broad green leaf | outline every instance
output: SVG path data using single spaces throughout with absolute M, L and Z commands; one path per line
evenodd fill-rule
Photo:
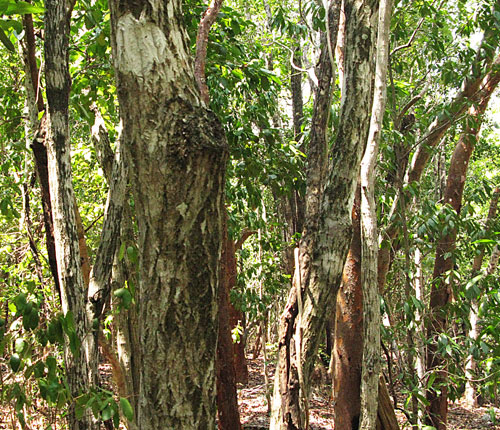
M 121 397 L 120 400 L 120 406 L 122 410 L 123 414 L 129 421 L 133 421 L 134 417 L 134 413 L 131 405 L 128 400 L 128 399 Z
M 17 1 L 15 2 L 11 0 L 5 12 L 6 15 L 21 14 L 32 14 L 43 13 L 45 9 L 43 7 L 34 5 L 23 1 Z

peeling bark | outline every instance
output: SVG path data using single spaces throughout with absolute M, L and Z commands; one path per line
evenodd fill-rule
M 359 428 L 360 416 L 360 397 L 362 362 L 363 340 L 363 296 L 361 284 L 361 263 L 360 188 L 358 187 L 354 201 L 352 214 L 353 224 L 353 233 L 350 248 L 344 268 L 341 286 L 338 293 L 334 336 L 334 344 L 332 358 L 334 368 L 333 381 L 334 418 L 336 430 L 351 430 Z
M 327 319 L 334 305 L 351 236 L 351 211 L 354 195 L 356 176 L 363 148 L 367 138 L 371 101 L 371 79 L 366 79 L 373 74 L 373 20 L 376 15 L 375 2 L 357 1 L 346 1 L 346 50 L 345 55 L 346 97 L 342 106 L 340 126 L 332 150 L 327 173 L 325 142 L 328 122 L 323 123 L 323 118 L 328 119 L 328 113 L 320 109 L 313 114 L 312 127 L 317 127 L 314 141 L 312 129 L 308 153 L 306 208 L 306 221 L 299 248 L 300 267 L 296 269 L 292 288 L 280 322 L 278 364 L 276 373 L 270 429 L 307 429 L 307 403 L 310 387 L 310 377 L 313 371 L 317 350 Z M 340 4 L 330 1 L 327 25 L 330 42 L 323 45 L 320 67 L 333 78 L 332 48 L 336 45 Z M 329 107 L 332 81 L 326 87 L 317 91 L 315 105 Z
M 137 419 L 143 429 L 173 428 L 178 429 L 215 428 L 215 360 L 217 333 L 217 287 L 219 280 L 218 264 L 221 250 L 221 227 L 225 164 L 228 152 L 224 134 L 220 123 L 201 100 L 195 83 L 192 60 L 189 53 L 180 0 L 148 1 L 116 0 L 110 2 L 112 30 L 112 44 L 123 127 L 122 138 L 126 161 L 131 177 L 139 236 L 139 281 L 136 292 L 139 320 L 139 344 L 135 346 L 140 358 L 139 369 L 140 374 Z

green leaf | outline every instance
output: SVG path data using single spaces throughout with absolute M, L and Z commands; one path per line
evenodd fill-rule
M 431 388 L 437 376 L 438 375 L 434 372 L 432 373 L 431 373 L 427 382 L 427 388 Z
M 128 288 L 121 288 L 116 290 L 113 294 L 118 298 L 122 300 L 122 303 L 125 308 L 128 308 L 132 302 L 132 296 Z
M 19 369 L 21 364 L 21 360 L 18 354 L 13 354 L 10 359 L 9 362 L 10 366 L 13 371 L 13 372 L 17 372 Z
M 128 399 L 122 397 L 121 399 L 120 397 L 120 406 L 122 410 L 123 414 L 129 421 L 133 421 L 134 415 L 134 413 L 131 405 L 128 400 Z
M 69 337 L 70 345 L 70 349 L 72 353 L 75 357 L 79 357 L 81 343 L 78 337 L 75 332 L 71 332 L 68 336 Z
M 106 406 L 102 412 L 102 420 L 104 421 L 108 421 L 113 415 L 113 410 L 109 405 L 107 406 Z
M 127 245 L 123 242 L 120 247 L 119 252 L 119 256 L 118 254 L 119 261 L 122 261 L 124 257 L 126 246 Z
M 26 347 L 26 343 L 24 339 L 22 338 L 17 338 L 15 342 L 15 348 L 14 348 L 17 354 L 22 354 Z
M 75 415 L 77 419 L 78 420 L 79 420 L 84 416 L 85 410 L 86 409 L 85 406 L 78 403 L 77 403 L 75 407 Z
M 10 1 L 6 11 L 5 12 L 6 15 L 21 14 L 32 14 L 43 13 L 45 9 L 43 7 L 34 5 L 23 1 L 18 1 L 16 2 Z

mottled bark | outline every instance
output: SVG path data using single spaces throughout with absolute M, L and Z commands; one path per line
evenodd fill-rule
M 88 293 L 87 311 L 90 320 L 99 319 L 106 301 L 111 293 L 112 288 L 111 284 L 113 267 L 115 255 L 120 245 L 120 235 L 123 207 L 125 203 L 127 178 L 120 144 L 118 144 L 118 148 L 114 157 L 110 172 L 109 167 L 103 159 L 104 166 L 103 170 L 107 172 L 109 184 L 109 188 L 106 205 L 105 215 L 95 262 L 91 272 Z M 95 146 L 99 146 L 97 142 L 98 130 L 94 130 L 92 136 Z M 96 114 L 96 121 L 100 116 Z M 101 134 L 103 130 L 99 127 Z
M 488 266 L 487 271 L 488 274 L 493 274 L 496 270 L 497 269 L 500 257 L 500 246 L 499 248 L 497 244 L 493 249 Z
M 307 429 L 307 402 L 310 386 L 310 377 L 312 373 L 319 343 L 325 328 L 326 320 L 334 305 L 351 236 L 351 211 L 354 195 L 356 174 L 367 137 L 371 102 L 371 79 L 373 68 L 373 19 L 376 14 L 375 2 L 355 1 L 346 1 L 346 98 L 342 106 L 340 126 L 332 150 L 327 175 L 325 161 L 326 148 L 321 143 L 326 142 L 327 120 L 324 124 L 322 118 L 328 119 L 328 113 L 320 109 L 313 113 L 312 127 L 318 127 L 314 134 L 311 128 L 311 138 L 308 151 L 306 206 L 306 221 L 299 248 L 300 266 L 296 271 L 292 288 L 280 322 L 278 365 L 276 373 L 271 420 L 271 429 Z M 320 67 L 333 76 L 332 52 L 331 47 L 335 47 L 338 29 L 339 3 L 331 1 L 328 12 L 328 33 L 332 40 L 323 45 Z M 329 107 L 330 94 L 332 82 L 326 87 L 316 92 L 315 105 Z
M 437 353 L 437 336 L 441 333 L 445 333 L 447 328 L 447 319 L 444 309 L 451 297 L 451 286 L 445 280 L 445 274 L 452 269 L 454 259 L 452 255 L 455 248 L 457 233 L 456 226 L 439 238 L 437 245 L 430 299 L 430 317 L 427 323 L 427 337 L 434 340 L 428 345 L 427 356 L 427 365 L 428 371 L 437 374 L 433 385 L 438 388 L 439 392 L 432 387 L 427 390 L 426 397 L 429 402 L 427 413 L 426 424 L 434 426 L 438 430 L 445 430 L 447 419 L 447 381 L 446 360 Z M 444 199 L 445 204 L 450 205 L 456 213 L 460 213 L 462 198 L 467 172 L 468 165 L 482 121 L 482 116 L 485 111 L 492 93 L 500 80 L 500 70 L 495 67 L 487 74 L 480 86 L 481 97 L 475 100 L 468 113 L 466 126 L 456 146 L 450 161 Z M 494 62 L 496 67 L 500 63 L 500 56 Z
M 60 297 L 60 291 L 55 250 L 51 204 L 50 199 L 49 183 L 47 163 L 47 149 L 45 145 L 45 141 L 47 130 L 46 119 L 45 115 L 41 121 L 38 121 L 38 113 L 44 111 L 45 107 L 39 86 L 39 71 L 37 66 L 35 38 L 32 17 L 28 14 L 23 16 L 23 22 L 26 38 L 22 43 L 25 74 L 25 86 L 27 94 L 27 100 L 31 132 L 34 137 L 30 146 L 33 152 L 35 164 L 35 169 L 40 187 L 47 253 L 49 266 L 54 280 L 56 290 Z
M 92 360 L 93 356 L 92 344 L 87 342 L 90 325 L 85 312 L 86 288 L 82 271 L 74 205 L 75 199 L 71 179 L 71 172 L 68 105 L 71 83 L 68 66 L 69 21 L 71 9 L 70 2 L 46 0 L 45 31 L 46 89 L 48 109 L 48 126 L 47 141 L 49 177 L 56 253 L 63 314 L 69 316 L 71 312 L 74 319 L 76 336 L 81 343 L 81 348 L 73 353 L 67 342 L 65 346 L 65 361 L 68 384 L 73 398 L 89 391 L 90 387 L 96 383 L 97 371 L 97 362 Z M 68 425 L 72 430 L 93 429 L 99 428 L 89 410 L 80 421 L 76 419 L 73 403 L 69 408 Z
M 361 214 L 361 239 L 362 247 L 361 276 L 363 295 L 363 325 L 364 329 L 363 346 L 363 360 L 361 384 L 361 411 L 360 430 L 370 430 L 375 428 L 377 419 L 378 391 L 380 372 L 380 301 L 377 280 L 378 234 L 375 195 L 375 170 L 385 109 L 389 42 L 389 31 L 392 12 L 392 0 L 381 0 L 379 6 L 378 31 L 376 49 L 376 63 L 373 102 L 367 143 L 360 170 L 361 200 L 360 210 Z
M 130 193 L 126 186 L 128 178 L 119 141 L 117 143 L 116 156 L 112 149 L 107 128 L 97 106 L 92 106 L 95 118 L 91 136 L 98 159 L 109 187 L 106 209 L 106 216 L 103 227 L 99 252 L 106 254 L 96 259 L 88 294 L 87 310 L 92 318 L 101 318 L 104 307 L 111 292 L 124 287 L 126 282 L 131 292 L 136 284 L 136 275 L 133 262 L 126 258 L 120 258 L 119 248 L 123 243 L 123 247 L 136 246 L 129 203 Z M 133 302 L 126 310 L 123 306 L 115 314 L 113 321 L 113 336 L 114 348 L 99 334 L 98 340 L 104 356 L 112 366 L 113 378 L 116 382 L 118 395 L 128 399 L 137 417 L 137 403 L 138 381 L 137 366 L 131 364 L 140 362 L 139 356 L 133 356 L 133 345 L 138 343 L 136 306 Z M 126 425 L 129 430 L 138 429 L 137 421 L 127 421 Z M 112 302 L 112 312 L 117 304 Z
M 217 287 L 219 280 L 218 264 L 221 250 L 221 225 L 225 164 L 227 156 L 227 146 L 221 125 L 201 100 L 194 78 L 193 63 L 189 53 L 180 0 L 154 1 L 115 0 L 110 2 L 112 29 L 112 44 L 123 128 L 122 137 L 126 162 L 130 170 L 138 229 L 139 267 L 139 281 L 136 292 L 139 320 L 139 343 L 136 347 L 141 359 L 137 419 L 142 429 L 174 428 L 178 429 L 215 428 L 215 361 L 217 330 Z
M 363 294 L 361 286 L 361 241 L 360 218 L 360 188 L 358 187 L 352 212 L 353 232 L 350 248 L 344 268 L 341 286 L 338 293 L 334 337 L 334 344 L 332 358 L 334 368 L 333 379 L 334 419 L 336 430 L 351 430 L 359 428 L 360 414 L 360 397 L 363 343 Z

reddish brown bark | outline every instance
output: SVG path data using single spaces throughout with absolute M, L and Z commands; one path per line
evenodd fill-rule
M 198 30 L 196 45 L 195 72 L 195 79 L 199 88 L 202 100 L 208 105 L 209 101 L 209 97 L 208 88 L 206 83 L 205 70 L 206 59 L 208 40 L 209 31 L 216 19 L 222 5 L 222 0 L 213 0 L 205 12 L 201 20 Z
M 441 115 L 435 119 L 429 127 L 427 133 L 421 141 L 413 157 L 405 179 L 406 184 L 411 184 L 419 181 L 426 166 L 432 154 L 433 149 L 441 140 L 449 128 L 467 109 L 470 102 L 475 100 L 476 102 L 484 97 L 487 89 L 481 85 L 489 69 L 487 64 L 481 73 L 476 73 L 466 80 L 463 89 L 458 93 L 450 104 L 449 109 L 450 115 Z M 379 291 L 383 291 L 391 260 L 391 246 L 399 231 L 399 219 L 393 219 L 382 234 L 382 238 L 389 244 L 380 248 L 378 258 L 378 279 Z M 406 198 L 400 195 L 399 198 Z M 491 68 L 491 59 L 489 65 Z
M 344 269 L 342 283 L 337 297 L 335 330 L 334 335 L 334 345 L 332 358 L 334 367 L 333 378 L 334 390 L 333 388 L 335 426 L 336 430 L 350 430 L 358 428 L 360 417 L 360 393 L 363 344 L 363 296 L 361 282 L 361 242 L 360 219 L 360 188 L 358 184 L 352 212 L 353 228 L 353 236 Z
M 216 370 L 218 425 L 219 430 L 239 430 L 241 427 L 237 400 L 235 367 L 233 361 L 233 345 L 231 333 L 230 318 L 230 305 L 229 294 L 232 284 L 235 263 L 234 250 L 234 242 L 228 238 L 227 225 L 227 214 L 225 214 L 225 218 L 223 226 L 223 242 L 227 245 L 223 247 L 221 258 L 221 280 L 218 293 L 219 309 L 218 313 L 219 329 L 217 349 Z
M 445 280 L 445 274 L 453 268 L 454 260 L 452 254 L 456 247 L 457 228 L 451 228 L 448 234 L 444 234 L 439 240 L 437 246 L 430 300 L 430 316 L 427 326 L 427 337 L 434 340 L 428 345 L 427 356 L 427 363 L 428 371 L 435 373 L 434 387 L 439 388 L 439 392 L 431 388 L 427 391 L 426 396 L 429 403 L 426 420 L 427 424 L 434 426 L 438 430 L 445 430 L 447 419 L 447 379 L 446 362 L 444 358 L 438 354 L 436 337 L 441 333 L 446 332 L 447 324 L 446 314 L 443 309 L 451 299 L 451 287 Z M 480 128 L 483 115 L 487 107 L 490 97 L 500 80 L 500 71 L 495 67 L 483 80 L 480 87 L 480 96 L 469 109 L 466 127 L 456 146 L 451 159 L 445 191 L 444 200 L 458 215 L 460 212 L 468 165 Z M 496 67 L 500 62 L 500 57 L 493 63 Z

